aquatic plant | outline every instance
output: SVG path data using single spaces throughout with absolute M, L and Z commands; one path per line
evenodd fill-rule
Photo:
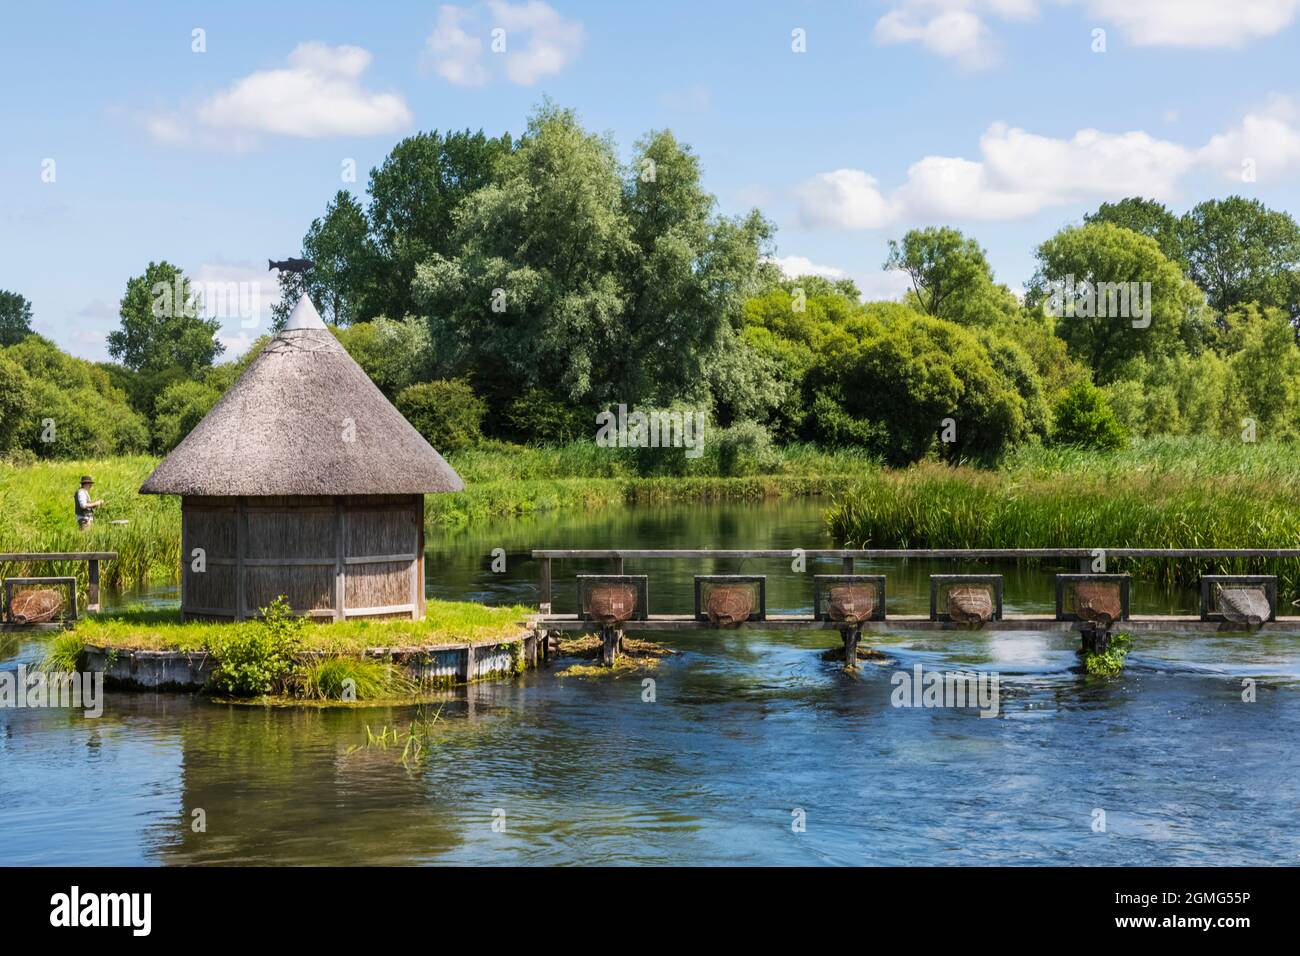
M 298 668 L 294 675 L 293 690 L 296 695 L 309 699 L 367 701 L 413 696 L 419 689 L 418 685 L 390 662 L 338 656 L 309 662 Z
M 49 644 L 40 666 L 45 672 L 74 672 L 78 670 L 85 647 L 84 639 L 75 631 L 66 630 L 58 633 Z
M 1108 677 L 1118 675 L 1122 670 L 1127 656 L 1131 649 L 1131 636 L 1125 632 L 1112 635 L 1105 651 L 1099 652 L 1083 651 L 1085 671 L 1089 677 Z

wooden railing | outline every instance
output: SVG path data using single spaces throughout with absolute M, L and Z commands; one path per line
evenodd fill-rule
M 1067 558 L 1078 559 L 1080 571 L 1087 573 L 1100 555 L 1109 558 L 1300 559 L 1300 548 L 1284 549 L 1174 549 L 1117 547 L 1113 548 L 965 549 L 572 549 L 540 549 L 532 551 L 532 555 L 539 563 L 539 603 L 542 614 L 550 614 L 552 581 L 552 561 L 559 559 L 605 559 L 610 561 L 612 573 L 622 574 L 625 559 L 791 559 L 800 555 L 808 560 L 840 560 L 843 574 L 852 574 L 855 559 L 1022 560 L 1057 559 Z

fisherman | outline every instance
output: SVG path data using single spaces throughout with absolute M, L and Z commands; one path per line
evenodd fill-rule
M 75 494 L 75 511 L 78 524 L 80 529 L 87 530 L 93 522 L 95 509 L 101 507 L 104 503 L 102 499 L 91 501 L 89 490 L 93 484 L 93 478 L 88 475 L 83 475 L 80 482 L 80 487 Z

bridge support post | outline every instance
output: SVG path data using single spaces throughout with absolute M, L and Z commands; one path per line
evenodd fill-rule
M 857 650 L 860 639 L 861 631 L 860 625 L 855 625 L 842 628 L 841 633 L 844 645 L 846 669 L 855 669 L 857 665 Z
M 618 656 L 622 638 L 622 632 L 613 626 L 604 626 L 601 631 L 602 646 L 601 651 L 601 662 L 603 666 L 613 666 Z
M 1081 647 L 1083 654 L 1091 653 L 1098 654 L 1105 653 L 1109 646 L 1111 635 L 1109 629 L 1101 628 L 1092 624 L 1086 624 L 1081 629 Z

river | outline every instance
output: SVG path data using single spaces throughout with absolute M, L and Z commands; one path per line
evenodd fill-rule
M 271 708 L 221 705 L 193 695 L 113 693 L 98 720 L 59 710 L 0 710 L 0 865 L 248 864 L 1231 864 L 1300 862 L 1295 820 L 1300 799 L 1300 636 L 1137 636 L 1124 674 L 1108 681 L 1081 676 L 1074 634 L 943 632 L 869 638 L 897 663 L 865 665 L 852 677 L 820 654 L 839 639 L 833 633 L 702 630 L 663 636 L 676 653 L 647 675 L 563 677 L 564 659 L 514 681 L 482 683 L 458 691 L 439 708 Z M 829 548 L 817 500 L 638 508 L 500 522 L 430 538 L 427 569 L 430 596 L 500 602 L 536 602 L 531 548 Z M 837 573 L 834 564 L 794 574 L 786 561 L 628 562 L 627 572 L 648 573 L 655 611 L 689 611 L 693 573 L 767 573 L 770 612 L 809 608 L 812 572 Z M 984 719 L 973 709 L 892 707 L 891 674 L 917 666 L 998 674 L 1000 713 Z M 859 571 L 888 574 L 889 607 L 908 614 L 928 610 L 928 574 L 957 567 L 859 562 Z M 1006 610 L 1051 610 L 1051 570 L 1007 567 Z M 403 765 L 399 748 L 367 745 L 367 735 L 418 721 L 427 728 L 427 753 Z M 1134 583 L 1134 612 L 1193 612 L 1196 595 Z M 573 573 L 605 570 L 599 563 L 562 562 L 555 569 L 555 610 L 573 608 Z M 40 641 L 0 642 L 0 669 L 40 659 Z M 110 602 L 175 602 L 174 587 L 109 597 Z M 508 554 L 505 573 L 490 570 L 495 547 Z M 1242 701 L 1246 678 L 1256 681 L 1255 701 Z

